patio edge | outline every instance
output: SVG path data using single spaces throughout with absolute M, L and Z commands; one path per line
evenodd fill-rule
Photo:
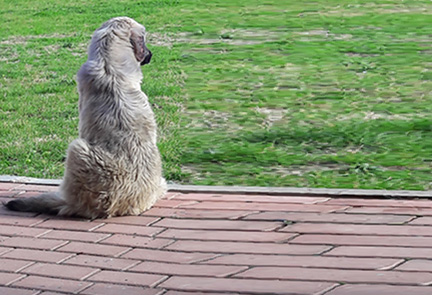
M 276 187 L 263 187 L 241 186 L 210 186 L 190 185 L 168 184 L 168 191 L 172 192 L 191 193 L 248 194 L 262 194 L 269 195 L 292 196 L 315 196 L 342 197 L 382 198 L 406 198 L 410 199 L 415 198 L 432 198 L 432 191 L 395 190 L 354 189 L 339 189 L 317 188 Z M 0 175 L 0 182 L 19 183 L 25 184 L 58 186 L 62 181 L 58 179 L 44 179 L 16 176 Z

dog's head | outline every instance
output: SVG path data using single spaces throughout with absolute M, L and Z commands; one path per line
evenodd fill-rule
M 98 49 L 99 53 L 103 55 L 103 51 L 109 51 L 108 48 L 114 44 L 121 43 L 125 46 L 131 48 L 137 62 L 142 65 L 150 63 L 152 56 L 151 51 L 147 48 L 145 36 L 146 32 L 145 27 L 129 17 L 116 17 L 106 22 L 98 29 L 95 32 L 92 39 L 92 43 L 91 47 L 94 47 Z M 89 53 L 96 51 L 90 48 Z

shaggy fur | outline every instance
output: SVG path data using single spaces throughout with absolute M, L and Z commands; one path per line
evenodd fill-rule
M 89 48 L 87 61 L 78 72 L 77 78 L 79 95 L 79 138 L 73 141 L 68 147 L 65 175 L 58 193 L 41 195 L 36 197 L 13 200 L 5 204 L 10 210 L 40 212 L 68 216 L 78 216 L 92 219 L 126 215 L 136 215 L 151 207 L 166 191 L 166 185 L 162 175 L 160 154 L 156 145 L 156 124 L 153 112 L 146 96 L 141 90 L 142 73 L 139 65 L 150 63 L 151 55 L 145 44 L 145 28 L 134 20 L 126 17 L 118 17 L 108 21 L 95 31 Z

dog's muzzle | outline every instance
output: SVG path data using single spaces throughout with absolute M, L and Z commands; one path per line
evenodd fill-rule
M 152 57 L 152 53 L 149 49 L 143 60 L 141 63 L 141 65 L 144 65 L 150 63 L 150 61 Z

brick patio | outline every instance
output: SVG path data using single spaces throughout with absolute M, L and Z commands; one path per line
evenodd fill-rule
M 0 207 L 0 294 L 11 295 L 99 294 L 103 295 L 192 294 L 279 294 L 356 295 L 372 294 L 387 295 L 431 295 L 432 289 L 432 202 L 424 198 L 418 200 L 400 199 L 355 198 L 310 196 L 284 196 L 170 192 L 151 209 L 140 216 L 90 221 L 74 219 L 65 219 L 44 215 L 11 212 Z M 31 196 L 49 190 L 56 190 L 57 186 L 19 184 L 0 182 L 0 201 L 6 201 L 12 198 Z

